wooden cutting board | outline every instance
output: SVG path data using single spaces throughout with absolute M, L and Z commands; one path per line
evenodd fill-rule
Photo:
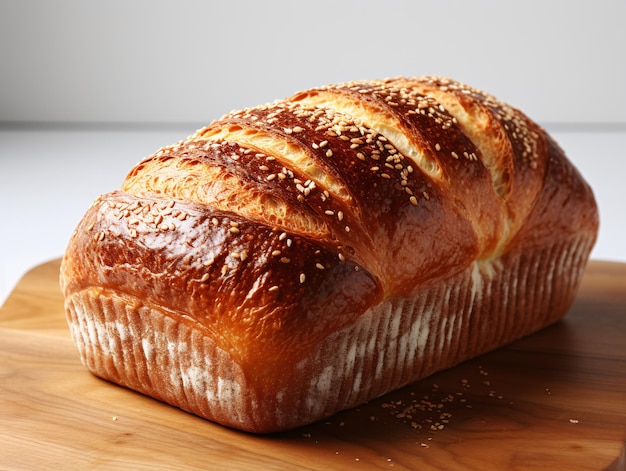
M 119 469 L 149 470 L 234 469 L 258 470 L 296 469 L 491 470 L 626 470 L 626 264 L 591 261 L 575 304 L 564 321 L 518 342 L 322 422 L 287 433 L 257 436 L 230 430 L 96 378 L 82 368 L 65 323 L 62 299 L 58 286 L 59 260 L 39 266 L 26 274 L 0 311 L 0 469 L 88 470 Z

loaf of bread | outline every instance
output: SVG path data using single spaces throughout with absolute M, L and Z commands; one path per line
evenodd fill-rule
M 62 263 L 61 280 L 70 330 L 83 363 L 94 374 L 223 425 L 256 433 L 283 431 L 316 421 L 523 337 L 559 320 L 569 310 L 597 234 L 598 214 L 592 191 L 550 136 L 518 110 L 479 90 L 440 76 L 352 82 L 311 89 L 271 104 L 229 113 L 189 137 L 144 159 L 131 170 L 120 189 L 97 197 L 72 236 Z

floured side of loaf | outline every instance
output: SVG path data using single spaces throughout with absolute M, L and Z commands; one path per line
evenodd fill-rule
M 60 273 L 69 325 L 83 362 L 95 374 L 224 425 L 259 433 L 284 430 L 315 421 L 530 334 L 560 319 L 570 307 L 597 234 L 598 216 L 592 191 L 547 133 L 515 109 L 482 92 L 447 79 L 426 77 L 342 84 L 309 90 L 272 104 L 231 113 L 175 145 L 161 149 L 132 168 L 121 189 L 100 196 L 88 210 L 69 242 Z
M 242 430 L 263 433 L 291 429 L 331 415 L 338 411 L 358 405 L 438 371 L 497 348 L 558 321 L 571 304 L 586 263 L 589 241 L 573 239 L 570 243 L 546 248 L 531 255 L 518 254 L 488 265 L 473 264 L 470 269 L 442 283 L 425 286 L 414 297 L 390 299 L 369 309 L 355 322 L 331 334 L 310 351 L 307 357 L 294 364 L 277 363 L 272 377 L 259 378 L 251 371 L 246 371 L 198 327 L 178 320 L 169 313 L 138 299 L 96 289 L 89 289 L 73 295 L 68 303 L 72 333 L 84 364 L 97 375 L 208 419 Z

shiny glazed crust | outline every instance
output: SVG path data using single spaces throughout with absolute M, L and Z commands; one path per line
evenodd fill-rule
M 482 92 L 449 79 L 424 77 L 348 83 L 308 90 L 281 101 L 228 114 L 175 145 L 161 149 L 132 168 L 121 189 L 101 196 L 90 207 L 70 240 L 60 273 L 69 325 L 84 364 L 97 375 L 227 426 L 260 433 L 284 430 L 306 424 L 361 403 L 545 327 L 561 318 L 570 307 L 597 233 L 598 215 L 592 192 L 554 141 L 519 111 Z

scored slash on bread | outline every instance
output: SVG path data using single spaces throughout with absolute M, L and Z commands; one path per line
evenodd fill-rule
M 93 373 L 225 425 L 259 433 L 284 430 L 320 419 L 529 334 L 561 318 L 569 309 L 597 233 L 598 213 L 591 190 L 552 139 L 521 112 L 474 88 L 438 76 L 353 82 L 308 90 L 274 103 L 230 113 L 173 146 L 163 148 L 131 169 L 120 190 L 100 196 L 88 211 L 68 245 L 61 272 L 69 324 L 83 361 Z

